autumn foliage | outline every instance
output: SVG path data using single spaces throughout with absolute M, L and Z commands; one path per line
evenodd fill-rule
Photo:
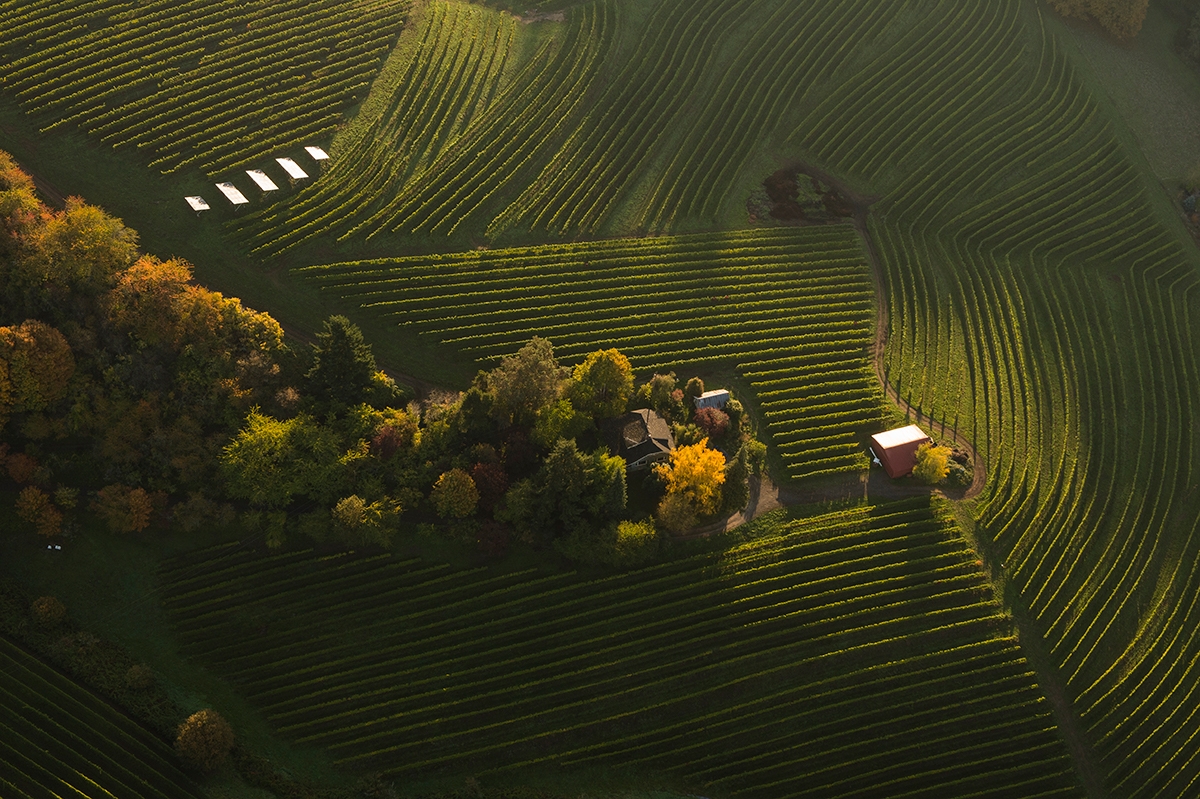
M 97 492 L 92 508 L 104 520 L 111 531 L 117 533 L 127 533 L 138 532 L 148 527 L 154 510 L 151 496 L 142 488 L 132 488 L 124 485 L 114 484 L 105 487 Z
M 672 454 L 669 462 L 655 467 L 655 471 L 665 484 L 666 493 L 658 511 L 659 521 L 672 532 L 679 532 L 693 524 L 698 518 L 715 514 L 719 509 L 721 501 L 721 487 L 725 479 L 725 456 L 717 450 L 709 449 L 706 438 L 697 444 L 679 447 Z
M 210 772 L 216 769 L 225 761 L 233 747 L 235 740 L 233 729 L 225 719 L 214 710 L 205 709 L 193 714 L 179 727 L 175 743 L 175 749 L 181 760 L 187 765 L 199 771 Z

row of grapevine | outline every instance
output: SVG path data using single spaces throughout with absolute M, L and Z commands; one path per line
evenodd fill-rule
M 486 362 L 512 352 L 535 334 L 550 339 L 565 362 L 577 362 L 595 348 L 619 347 L 640 372 L 736 365 L 758 394 L 771 436 L 793 478 L 864 469 L 863 435 L 877 428 L 882 418 L 882 397 L 865 356 L 871 344 L 872 290 L 860 242 L 848 225 L 505 249 L 334 264 L 301 269 L 303 276 L 334 292 Z
M 136 799 L 179 799 L 202 796 L 190 779 L 175 766 L 175 754 L 165 743 L 114 708 L 0 636 L 0 721 L 0 795 L 38 799 L 67 796 L 103 796 Z
M 380 204 L 394 196 L 398 188 L 421 174 L 495 101 L 518 27 L 513 17 L 466 3 L 440 0 L 424 6 L 415 25 L 392 53 L 355 118 L 333 141 L 331 165 L 321 181 L 283 202 L 259 211 L 239 223 L 245 230 L 271 230 L 270 248 L 283 249 L 322 233 L 340 235 L 382 212 Z
M 603 576 L 481 568 L 463 571 L 428 563 L 347 554 L 330 559 L 303 553 L 268 559 L 234 547 L 164 564 L 165 605 L 187 648 L 234 681 L 286 736 L 327 748 L 341 763 L 399 776 L 507 772 L 518 774 L 545 763 L 628 767 L 667 775 L 689 789 L 742 797 L 929 795 L 1079 796 L 1072 769 L 1040 692 L 978 565 L 955 526 L 926 499 L 886 506 L 862 507 L 791 520 L 776 515 L 758 523 L 757 535 L 725 551 L 691 555 L 629 573 Z
M 373 76 L 403 27 L 408 7 L 406 0 L 322 0 L 318 2 L 201 0 L 179 3 L 157 0 L 139 3 L 116 0 L 81 5 L 62 1 L 29 6 L 19 2 L 0 2 L 0 81 L 30 113 L 36 114 L 50 126 L 72 123 L 116 146 L 142 149 L 151 164 L 169 172 L 193 165 L 212 175 L 267 157 L 273 152 L 331 134 L 349 103 L 365 94 Z
M 989 483 L 980 512 L 980 530 L 996 542 L 1022 606 L 1037 621 L 1113 796 L 1188 796 L 1200 780 L 1200 741 L 1193 732 L 1200 701 L 1193 690 L 1200 643 L 1196 630 L 1200 513 L 1194 470 L 1200 377 L 1197 257 L 1179 229 L 1164 223 L 1165 202 L 1123 147 L 1105 108 L 1092 99 L 1049 23 L 1028 6 L 1004 0 L 930 3 L 924 15 L 892 15 L 887 46 L 873 45 L 813 103 L 792 137 L 806 156 L 884 194 L 870 228 L 881 256 L 889 298 L 888 379 L 903 397 L 969 435 L 988 461 Z

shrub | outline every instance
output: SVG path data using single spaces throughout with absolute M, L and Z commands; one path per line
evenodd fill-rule
M 66 621 L 67 613 L 65 605 L 58 599 L 52 596 L 42 596 L 35 600 L 30 607 L 31 616 L 39 626 L 49 629 L 57 627 Z
M 913 470 L 913 476 L 921 482 L 932 485 L 939 484 L 945 480 L 949 472 L 949 464 L 951 452 L 950 448 L 926 443 L 919 447 L 916 454 L 916 464 Z
M 614 561 L 616 565 L 629 566 L 641 565 L 653 559 L 659 548 L 659 537 L 652 518 L 641 521 L 621 521 L 616 527 L 616 540 L 614 548 Z
M 220 766 L 232 750 L 234 743 L 234 732 L 226 720 L 214 710 L 205 709 L 193 714 L 179 727 L 175 743 L 175 750 L 182 761 L 188 766 L 200 771 L 211 772 Z
M 730 428 L 730 417 L 723 411 L 716 408 L 707 407 L 697 410 L 694 416 L 694 423 L 711 439 L 719 441 L 727 434 Z

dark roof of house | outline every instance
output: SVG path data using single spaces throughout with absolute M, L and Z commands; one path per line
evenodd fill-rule
M 669 424 L 655 411 L 647 409 L 638 409 L 614 420 L 607 428 L 607 437 L 610 450 L 630 463 L 637 461 L 648 455 L 673 451 L 675 447 L 673 435 Z

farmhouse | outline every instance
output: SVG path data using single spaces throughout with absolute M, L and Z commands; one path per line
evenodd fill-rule
M 872 435 L 870 449 L 874 460 L 882 465 L 889 476 L 893 478 L 903 477 L 911 473 L 916 463 L 916 451 L 923 444 L 932 441 L 916 424 L 895 429 Z
M 695 409 L 699 410 L 703 408 L 712 408 L 723 409 L 730 399 L 730 391 L 723 389 L 719 389 L 705 392 L 699 396 L 694 398 Z
M 612 421 L 607 430 L 610 451 L 624 459 L 628 470 L 644 469 L 657 462 L 668 460 L 675 447 L 674 437 L 669 424 L 656 411 L 640 408 Z

